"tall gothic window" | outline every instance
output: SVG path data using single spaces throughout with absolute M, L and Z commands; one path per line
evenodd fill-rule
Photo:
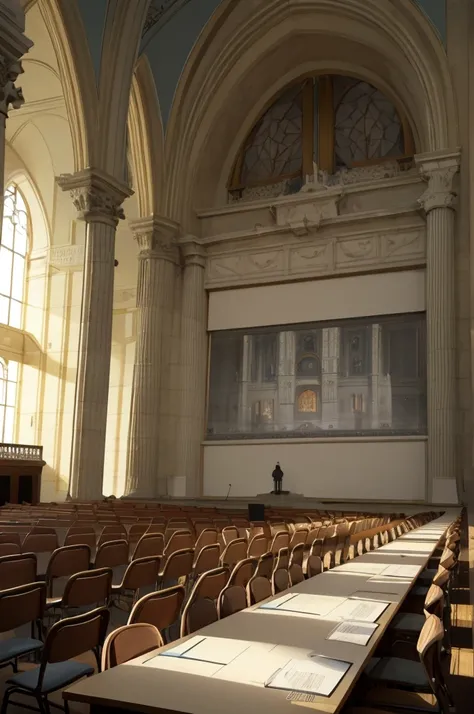
M 0 248 L 0 323 L 21 329 L 22 323 L 22 315 L 26 258 L 28 247 L 28 229 L 29 223 L 26 205 L 20 192 L 16 186 L 10 185 L 6 190 L 4 196 L 4 212 Z
M 7 363 L 0 358 L 0 442 L 9 443 L 13 443 L 15 412 L 17 387 L 18 373 L 18 363 L 14 362 Z
M 414 153 L 413 137 L 408 124 L 391 101 L 378 89 L 365 81 L 340 75 L 320 75 L 300 80 L 286 88 L 263 113 L 246 139 L 236 160 L 228 185 L 231 196 L 238 198 L 246 191 L 263 191 L 262 187 L 278 184 L 284 193 L 294 193 L 300 189 L 306 176 L 314 174 L 314 163 L 321 170 L 333 173 L 342 168 L 352 168 L 371 163 L 411 157 Z

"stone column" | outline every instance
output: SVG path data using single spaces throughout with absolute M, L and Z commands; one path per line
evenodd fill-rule
M 21 87 L 16 87 L 15 83 L 18 77 L 23 71 L 20 59 L 30 48 L 33 44 L 23 33 L 25 28 L 24 19 L 24 13 L 16 0 L 0 0 L 0 237 L 1 235 L 3 214 L 4 184 L 5 138 L 6 121 L 10 108 L 18 109 L 23 105 L 24 101 Z
M 81 314 L 74 414 L 69 494 L 72 498 L 84 500 L 101 499 L 104 461 L 111 352 L 115 250 L 115 234 L 118 220 L 125 217 L 121 205 L 131 191 L 108 176 L 96 170 L 88 169 L 73 175 L 62 175 L 57 182 L 63 190 L 69 190 L 78 214 L 86 223 L 86 235 Z
M 383 368 L 382 367 L 382 347 L 381 342 L 382 332 L 380 324 L 373 324 L 371 328 L 371 372 L 370 383 L 371 387 L 370 391 L 371 397 L 371 425 L 372 429 L 376 430 L 380 428 L 380 396 L 379 382 L 382 377 Z
M 323 344 L 322 347 L 322 378 L 321 390 L 322 400 L 322 429 L 328 429 L 337 428 L 339 415 L 338 404 L 338 383 L 339 369 L 340 347 L 340 328 L 334 327 L 332 328 L 323 328 L 322 333 Z
M 185 479 L 186 487 L 186 496 L 198 496 L 202 493 L 201 476 L 201 443 L 204 437 L 205 429 L 207 347 L 208 343 L 206 330 L 207 310 L 207 297 L 204 284 L 205 274 L 205 252 L 202 246 L 193 240 L 182 241 L 181 247 L 184 264 L 182 300 L 181 341 L 181 389 L 180 414 L 176 445 L 177 452 L 176 477 Z
M 454 213 L 455 201 L 454 178 L 459 169 L 460 158 L 458 153 L 439 152 L 435 154 L 418 156 L 416 160 L 422 174 L 429 186 L 419 201 L 427 216 L 427 258 L 426 281 L 427 339 L 428 474 L 428 500 L 436 499 L 436 494 L 445 492 L 443 481 L 456 478 L 456 386 L 455 297 L 454 251 L 455 247 Z
M 153 217 L 133 222 L 131 226 L 140 249 L 137 294 L 137 337 L 133 378 L 128 450 L 128 461 L 125 494 L 137 497 L 154 497 L 166 494 L 166 488 L 158 479 L 160 425 L 161 404 L 160 392 L 166 357 L 165 343 L 169 343 L 171 338 L 171 322 L 173 306 L 175 274 L 180 259 L 175 239 L 178 229 L 176 224 L 165 219 Z
M 242 373 L 239 398 L 239 430 L 242 432 L 248 432 L 251 426 L 251 406 L 248 399 L 248 388 L 251 376 L 252 344 L 253 337 L 250 335 L 243 336 L 242 359 Z
M 295 404 L 296 382 L 295 370 L 296 366 L 296 340 L 294 331 L 281 331 L 279 335 L 278 370 L 278 430 L 287 430 L 292 431 L 295 427 Z

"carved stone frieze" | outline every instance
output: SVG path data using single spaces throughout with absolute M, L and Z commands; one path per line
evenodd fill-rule
M 295 236 L 306 236 L 313 232 L 317 231 L 322 221 L 337 217 L 338 213 L 337 206 L 340 196 L 336 195 L 324 200 L 320 199 L 310 203 L 280 204 L 273 207 L 273 211 L 275 218 L 276 226 L 287 226 Z
M 59 271 L 82 270 L 84 263 L 84 245 L 65 245 L 61 246 L 55 246 L 50 249 L 49 258 L 49 263 L 51 267 Z
M 262 248 L 260 251 L 231 248 L 218 253 L 214 252 L 208 255 L 206 275 L 206 284 L 208 288 L 255 283 L 256 279 L 260 282 L 269 282 L 293 279 L 299 277 L 317 277 L 371 270 L 382 270 L 390 267 L 417 266 L 424 264 L 426 257 L 426 229 L 419 224 L 403 228 L 399 227 L 352 236 L 335 236 L 309 239 L 303 244 L 287 235 L 287 242 L 278 246 Z M 280 236 L 274 237 L 282 241 Z
M 207 275 L 209 281 L 223 282 L 227 280 L 231 281 L 242 278 L 242 276 L 253 277 L 264 274 L 272 275 L 277 274 L 283 269 L 283 250 L 277 251 L 225 255 L 218 257 L 211 257 L 208 262 Z
M 4 116 L 8 116 L 8 112 L 10 107 L 17 109 L 21 107 L 24 103 L 24 99 L 21 87 L 16 87 L 15 83 L 19 75 L 24 71 L 20 60 L 11 60 L 0 54 L 0 111 Z

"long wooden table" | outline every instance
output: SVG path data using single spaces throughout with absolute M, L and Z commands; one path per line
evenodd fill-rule
M 444 513 L 441 517 L 383 547 L 359 557 L 350 562 L 305 581 L 290 590 L 294 593 L 364 597 L 391 603 L 378 620 L 378 627 L 366 646 L 326 639 L 338 623 L 332 619 L 297 613 L 281 612 L 262 609 L 261 603 L 202 629 L 198 634 L 202 636 L 243 640 L 261 646 L 261 661 L 265 662 L 265 656 L 271 645 L 289 648 L 287 652 L 299 651 L 304 658 L 310 652 L 353 663 L 330 697 L 315 696 L 312 702 L 298 701 L 297 706 L 310 707 L 313 712 L 336 714 L 341 709 L 387 628 L 448 527 L 460 512 L 453 509 Z M 256 685 L 251 674 L 245 674 L 246 652 L 240 655 L 238 671 L 243 673 L 241 677 L 235 677 L 235 667 L 226 675 L 223 668 L 218 675 L 201 665 L 208 663 L 183 664 L 176 658 L 158 657 L 160 663 L 167 660 L 165 669 L 143 664 L 165 649 L 161 649 L 78 683 L 62 693 L 66 700 L 90 704 L 92 714 L 105 714 L 114 711 L 137 713 L 166 712 L 184 712 L 188 714 L 222 714 L 223 709 L 230 714 L 256 714 L 264 710 L 277 714 L 288 714 L 296 703 L 288 698 L 288 692 Z M 378 565 L 416 566 L 411 577 L 388 577 L 374 573 Z M 253 646 L 253 660 L 248 662 L 247 669 L 258 668 Z M 168 645 L 166 649 L 176 647 L 176 642 Z

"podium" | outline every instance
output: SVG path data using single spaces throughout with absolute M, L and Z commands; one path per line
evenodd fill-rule
M 14 444 L 0 444 L 0 507 L 6 503 L 19 504 L 26 502 L 34 505 L 40 502 L 42 468 L 46 464 L 42 457 L 42 446 L 38 446 Z

